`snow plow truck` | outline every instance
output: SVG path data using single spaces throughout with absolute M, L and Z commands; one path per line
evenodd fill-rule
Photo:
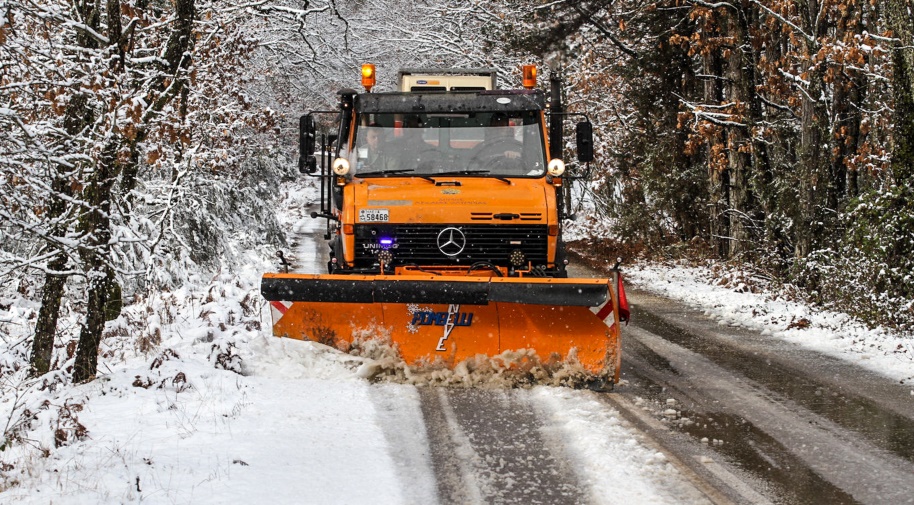
M 506 369 L 563 378 L 558 383 L 596 389 L 610 388 L 618 381 L 620 360 L 618 270 L 611 279 L 569 278 L 562 234 L 564 170 L 562 122 L 574 115 L 562 113 L 560 79 L 554 79 L 549 95 L 536 87 L 536 66 L 523 66 L 523 89 L 498 89 L 493 69 L 406 69 L 399 72 L 399 92 L 375 92 L 375 66 L 362 66 L 363 92 L 341 89 L 336 110 L 309 112 L 299 119 L 300 172 L 320 178 L 320 210 L 310 216 L 327 220 L 325 239 L 329 242 L 328 274 L 264 273 L 261 292 L 272 308 L 274 336 L 316 341 L 345 350 L 368 335 L 388 342 L 408 367 L 450 369 L 483 360 Z M 576 124 L 577 159 L 583 163 L 593 161 L 592 126 L 586 119 Z

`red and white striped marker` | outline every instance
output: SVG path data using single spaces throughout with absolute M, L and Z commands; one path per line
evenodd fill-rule
M 278 301 L 270 301 L 271 311 L 274 326 L 285 314 L 292 304 L 292 302 Z

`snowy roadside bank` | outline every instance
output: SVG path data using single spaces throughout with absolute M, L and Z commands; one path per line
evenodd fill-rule
M 911 385 L 914 398 L 914 335 L 905 335 L 883 327 L 870 328 L 864 323 L 845 313 L 825 310 L 792 300 L 765 290 L 761 283 L 747 274 L 726 269 L 679 264 L 674 262 L 660 263 L 633 262 L 621 265 L 627 285 L 686 304 L 717 320 L 721 326 L 738 326 L 793 343 L 834 357 L 852 362 L 900 383 Z M 613 236 L 612 224 L 592 217 L 583 217 L 571 222 L 566 230 L 566 241 L 574 241 Z M 593 252 L 577 245 L 572 248 L 574 254 L 583 257 L 583 262 L 599 270 L 609 269 L 617 258 L 596 257 Z
M 84 385 L 57 384 L 51 388 L 25 376 L 25 369 L 5 376 L 0 416 L 13 422 L 6 428 L 6 450 L 0 454 L 4 490 L 0 502 L 31 503 L 99 503 L 145 501 L 155 503 L 221 503 L 234 502 L 309 503 L 353 502 L 402 503 L 402 484 L 396 476 L 379 422 L 371 385 L 355 373 L 361 361 L 314 343 L 276 339 L 269 334 L 269 314 L 258 294 L 261 267 L 215 277 L 208 287 L 155 294 L 130 306 L 109 330 L 99 378 Z M 417 399 L 398 398 L 404 416 L 417 414 Z M 360 486 L 345 485 L 338 477 L 354 471 L 360 476 Z M 141 349 L 136 345 L 153 337 L 157 343 Z
M 723 326 L 739 326 L 794 343 L 857 364 L 901 383 L 914 385 L 914 339 L 880 327 L 870 328 L 846 314 L 818 309 L 763 292 L 756 293 L 739 280 L 724 282 L 708 268 L 669 266 L 638 265 L 624 270 L 629 285 L 682 302 L 699 309 Z

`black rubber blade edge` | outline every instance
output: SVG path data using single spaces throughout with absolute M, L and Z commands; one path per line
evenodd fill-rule
M 501 302 L 561 306 L 597 306 L 603 304 L 606 300 L 608 295 L 607 286 L 602 284 L 545 283 L 521 282 L 495 283 L 490 284 L 488 301 L 493 302 Z
M 491 283 L 487 281 L 471 282 L 458 282 L 443 280 L 357 280 L 301 278 L 282 278 L 264 277 L 261 286 L 261 296 L 270 301 L 350 303 L 418 303 L 485 305 L 491 302 L 515 303 L 558 306 L 597 306 L 605 302 L 608 296 L 607 287 L 601 284 L 552 283 L 523 281 Z

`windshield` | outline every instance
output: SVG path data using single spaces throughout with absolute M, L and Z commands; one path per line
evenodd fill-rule
M 546 163 L 540 113 L 536 111 L 517 112 L 486 112 L 419 114 L 361 114 L 355 134 L 355 148 L 348 156 L 357 176 L 411 175 L 426 176 L 453 174 L 506 177 L 538 177 L 544 175 Z

